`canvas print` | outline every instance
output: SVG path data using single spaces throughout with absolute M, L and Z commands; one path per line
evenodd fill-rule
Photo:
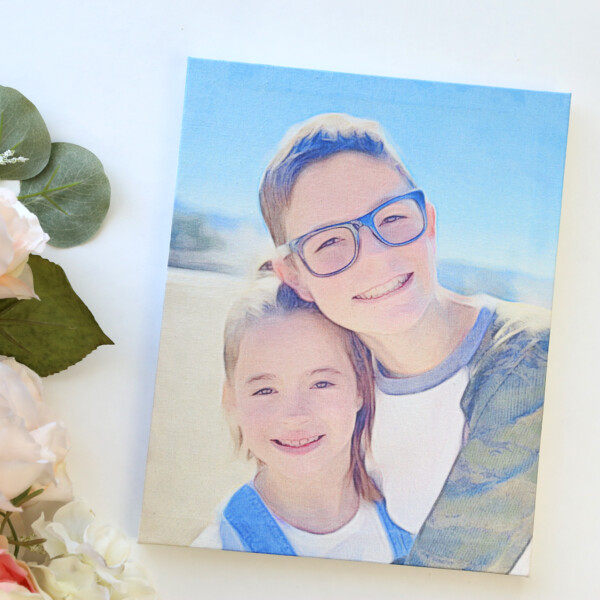
M 140 541 L 236 551 L 353 560 L 527 575 L 530 560 L 554 277 L 570 95 L 189 59 L 161 338 L 140 537 Z

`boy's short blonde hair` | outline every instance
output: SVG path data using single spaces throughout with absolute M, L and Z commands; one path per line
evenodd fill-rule
M 287 242 L 284 224 L 285 212 L 288 208 L 293 187 L 300 174 L 307 166 L 341 152 L 360 152 L 389 163 L 405 178 L 408 183 L 414 186 L 412 178 L 394 149 L 388 141 L 378 122 L 340 113 L 327 113 L 318 115 L 292 127 L 283 138 L 277 151 L 267 168 L 261 181 L 259 194 L 262 214 L 276 246 L 282 245 Z
M 381 495 L 366 471 L 364 461 L 365 453 L 369 451 L 375 410 L 375 398 L 373 368 L 369 351 L 362 343 L 356 334 L 329 321 L 314 304 L 300 299 L 293 290 L 284 284 L 279 284 L 274 276 L 258 282 L 260 288 L 234 304 L 227 317 L 224 334 L 224 364 L 227 383 L 233 386 L 235 368 L 238 361 L 241 342 L 246 332 L 266 318 L 284 316 L 300 311 L 308 312 L 326 320 L 338 330 L 343 339 L 345 349 L 356 376 L 357 392 L 364 402 L 356 417 L 356 421 L 351 443 L 351 462 L 350 467 L 355 487 L 360 496 L 371 501 L 380 499 Z M 237 449 L 241 449 L 243 434 L 239 426 L 230 422 L 232 434 Z M 249 451 L 248 458 L 252 456 Z

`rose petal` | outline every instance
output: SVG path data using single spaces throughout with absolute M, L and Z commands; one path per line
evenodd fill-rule
M 62 462 L 55 465 L 54 474 L 54 482 L 49 484 L 41 495 L 37 496 L 27 503 L 27 505 L 35 503 L 39 501 L 58 501 L 66 503 L 73 499 L 72 484 L 67 472 L 65 463 Z
M 8 225 L 4 220 L 0 218 L 0 273 L 3 274 L 7 272 L 14 256 L 13 241 L 8 229 Z
M 12 270 L 17 270 L 27 259 L 30 253 L 40 253 L 44 250 L 46 243 L 49 239 L 48 235 L 43 232 L 37 216 L 32 213 L 19 201 L 13 192 L 5 188 L 0 188 L 0 220 L 5 223 L 6 232 L 12 241 L 12 258 L 4 272 L 11 274 Z M 6 258 L 3 252 L 1 264 L 6 263 Z
M 31 369 L 18 362 L 12 357 L 6 357 L 0 356 L 0 364 L 4 365 L 10 368 L 25 386 L 32 398 L 40 402 L 42 401 L 42 380 L 40 376 Z
M 41 380 L 32 370 L 7 357 L 0 357 L 0 506 L 5 510 L 14 510 L 10 500 L 32 486 L 38 488 L 57 483 L 55 472 L 66 456 L 69 445 L 64 425 L 54 418 L 51 411 L 41 400 Z
M 23 568 L 23 564 L 18 561 L 6 550 L 0 548 L 0 582 L 6 583 L 11 582 L 26 588 L 31 592 L 36 592 L 37 590 L 33 582 L 33 578 L 28 569 Z
M 4 275 L 0 276 L 0 299 L 15 298 L 21 300 L 34 298 L 38 300 L 40 299 L 35 293 L 32 283 L 32 276 L 25 275 L 24 280 L 5 273 Z M 32 274 L 30 270 L 28 274 Z
M 37 216 L 32 213 L 19 201 L 12 190 L 1 186 L 0 191 L 0 298 L 8 298 L 15 297 L 19 299 L 38 298 L 34 291 L 32 271 L 26 264 L 31 253 L 41 253 L 50 237 L 42 230 Z

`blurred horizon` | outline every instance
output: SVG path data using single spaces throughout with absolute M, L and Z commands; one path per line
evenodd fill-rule
M 554 279 L 570 95 L 564 94 L 431 82 L 196 59 L 189 59 L 174 211 L 172 241 L 195 227 L 189 222 L 196 218 L 204 237 L 202 243 L 218 243 L 219 235 L 229 233 L 260 243 L 266 232 L 259 209 L 258 196 L 259 181 L 281 138 L 292 125 L 322 112 L 343 112 L 379 121 L 402 160 L 437 211 L 437 254 L 440 262 L 466 263 L 492 271 L 521 271 L 534 279 Z
M 263 263 L 271 257 L 274 249 L 271 239 L 263 225 L 220 215 L 189 213 L 179 213 L 174 217 L 168 266 L 176 268 L 219 273 L 241 278 L 249 277 Z M 501 269 L 485 267 L 466 261 L 443 259 L 438 261 L 438 280 L 443 287 L 464 295 L 487 294 L 505 300 L 523 302 L 551 308 L 553 288 L 553 278 L 536 277 L 518 269 Z

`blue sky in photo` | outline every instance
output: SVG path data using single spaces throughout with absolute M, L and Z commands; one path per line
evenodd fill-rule
M 239 218 L 263 228 L 257 196 L 260 179 L 278 144 L 290 126 L 321 112 L 342 112 L 379 121 L 414 178 L 438 211 L 438 258 L 500 269 L 509 269 L 547 278 L 553 278 L 559 222 L 570 96 L 563 94 L 409 80 L 194 59 L 189 59 L 176 194 L 175 211 L 213 214 L 212 225 L 225 231 Z

